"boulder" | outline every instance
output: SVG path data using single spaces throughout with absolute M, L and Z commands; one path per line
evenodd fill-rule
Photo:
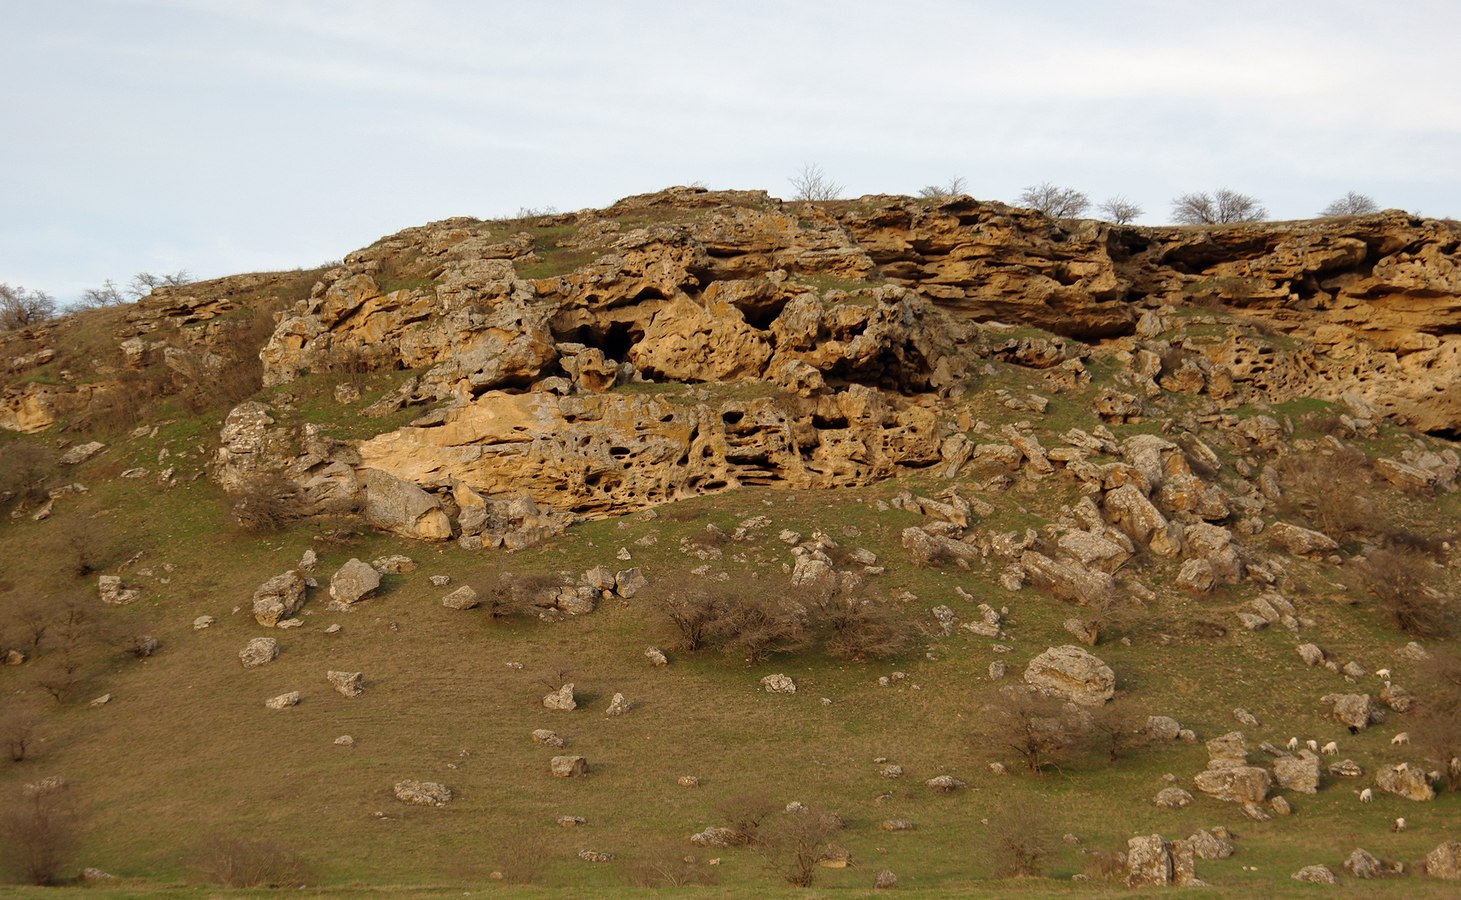
M 291 707 L 298 704 L 300 700 L 300 692 L 296 691 L 292 691 L 276 696 L 265 701 L 266 708 L 276 710 L 280 710 Z
M 898 881 L 897 875 L 892 870 L 881 870 L 875 877 L 874 890 L 888 890 L 896 888 Z
M 1337 885 L 1339 881 L 1335 873 L 1325 865 L 1310 865 L 1302 868 L 1291 876 L 1292 880 L 1309 883 L 1327 885 Z
M 1140 546 L 1149 547 L 1153 552 L 1166 556 L 1175 556 L 1180 550 L 1180 542 L 1174 539 L 1170 531 L 1170 523 L 1136 485 L 1128 483 L 1108 492 L 1101 503 L 1112 523 Z
M 795 694 L 797 689 L 794 680 L 785 674 L 772 674 L 764 677 L 759 681 L 763 690 L 769 693 L 780 694 Z
M 1126 860 L 1126 883 L 1128 887 L 1165 886 L 1173 883 L 1174 876 L 1171 844 L 1157 834 L 1129 838 Z
M 1272 780 L 1268 770 L 1251 766 L 1232 766 L 1206 769 L 1194 776 L 1194 784 L 1198 790 L 1219 800 L 1244 804 L 1261 803 L 1267 796 Z
M 609 716 L 621 716 L 629 712 L 633 705 L 623 694 L 616 692 L 612 697 L 609 705 L 604 713 Z
M 542 704 L 545 708 L 554 710 L 569 711 L 576 709 L 577 704 L 574 695 L 574 683 L 566 683 L 558 689 L 544 696 Z
M 415 571 L 417 567 L 416 561 L 407 556 L 399 554 L 395 554 L 373 559 L 370 565 L 382 574 L 405 574 Z
M 1147 716 L 1145 727 L 1145 732 L 1152 740 L 1167 742 L 1177 740 L 1182 730 L 1179 722 L 1172 717 L 1160 715 Z
M 635 567 L 615 573 L 613 590 L 623 599 L 632 599 L 649 584 L 639 567 Z
M 745 843 L 745 836 L 740 832 L 731 828 L 719 826 L 710 826 L 691 836 L 690 842 L 696 846 L 721 848 L 738 846 Z
M 379 587 L 381 580 L 380 574 L 375 568 L 356 558 L 352 558 L 343 565 L 331 576 L 329 589 L 332 599 L 347 606 L 355 603 L 368 595 Z
M 1402 874 L 1404 866 L 1400 863 L 1382 860 L 1363 848 L 1356 848 L 1350 855 L 1343 864 L 1343 869 L 1353 877 L 1366 880 L 1383 877 Z
M 1318 645 L 1311 643 L 1306 643 L 1298 646 L 1297 651 L 1304 663 L 1309 666 L 1315 666 L 1322 665 L 1325 659 L 1325 655 L 1322 649 Z
M 1205 745 L 1209 755 L 1209 768 L 1227 768 L 1247 765 L 1248 746 L 1244 732 L 1234 731 L 1209 740 Z
M 1196 858 L 1207 860 L 1216 860 L 1230 858 L 1235 851 L 1235 847 L 1229 839 L 1225 828 L 1217 829 L 1202 829 L 1195 832 L 1187 839 L 1187 843 L 1191 845 Z
M 1035 551 L 1026 550 L 1020 555 L 1019 564 L 1024 573 L 1032 582 L 1065 601 L 1086 606 L 1098 606 L 1111 597 L 1116 587 L 1115 582 L 1109 574 L 1100 570 L 1088 569 L 1077 563 L 1056 560 Z
M 364 513 L 367 520 L 373 526 L 412 538 L 430 540 L 449 540 L 452 535 L 451 523 L 437 498 L 415 485 L 376 468 L 365 468 L 359 473 L 364 490 Z
M 1175 787 L 1167 787 L 1158 792 L 1154 799 L 1154 803 L 1159 807 L 1167 809 L 1182 809 L 1190 806 L 1194 799 L 1191 793 L 1181 788 Z
M 98 582 L 99 597 L 104 604 L 112 606 L 123 606 L 135 601 L 140 595 L 140 589 L 125 587 L 120 576 L 103 575 L 99 577 Z
M 87 461 L 106 449 L 106 445 L 95 441 L 74 446 L 65 451 L 59 458 L 60 464 L 70 466 L 78 465 Z
M 250 640 L 243 650 L 238 654 L 244 668 L 248 669 L 261 666 L 273 660 L 278 655 L 278 647 L 275 639 L 266 637 L 258 637 Z
M 293 616 L 305 603 L 306 583 L 302 574 L 294 569 L 268 579 L 257 588 L 253 595 L 252 606 L 254 618 L 258 624 L 274 628 L 282 620 Z
M 1086 706 L 1101 706 L 1113 696 L 1115 691 L 1115 679 L 1113 671 L 1102 661 L 1082 648 L 1071 645 L 1050 648 L 1033 659 L 1026 668 L 1023 681 L 1039 691 Z
M 327 671 L 327 679 L 334 688 L 336 692 L 346 697 L 355 697 L 363 693 L 362 681 L 364 673 L 358 672 L 332 671 Z
M 1337 722 L 1355 730 L 1364 730 L 1376 717 L 1376 710 L 1368 694 L 1343 694 L 1341 695 L 1326 695 L 1325 702 L 1332 704 L 1332 715 Z
M 1430 877 L 1449 880 L 1461 880 L 1461 841 L 1448 841 L 1439 845 L 1426 854 L 1424 866 L 1426 873 Z
M 554 756 L 550 762 L 550 770 L 553 777 L 566 778 L 582 777 L 587 774 L 589 769 L 585 759 L 580 756 L 565 756 Z
M 531 737 L 534 742 L 541 745 L 556 748 L 561 748 L 565 745 L 565 741 L 557 733 L 547 729 L 536 729 L 531 733 Z
M 1320 532 L 1287 523 L 1280 522 L 1273 525 L 1267 531 L 1274 543 L 1294 556 L 1309 558 L 1321 558 L 1338 550 L 1338 544 L 1331 538 Z
M 1318 756 L 1308 751 L 1302 751 L 1296 756 L 1282 756 L 1274 760 L 1273 767 L 1274 780 L 1281 789 L 1313 794 L 1317 792 L 1320 776 L 1320 760 Z
M 395 784 L 393 789 L 396 799 L 409 805 L 436 807 L 444 806 L 452 800 L 453 794 L 450 788 L 440 783 L 412 780 L 404 780 Z
M 926 786 L 935 791 L 941 793 L 953 793 L 965 787 L 965 782 L 950 775 L 940 775 L 930 779 L 926 782 Z
M 467 610 L 476 606 L 479 601 L 477 592 L 471 587 L 467 585 L 463 585 L 442 598 L 440 603 L 447 608 L 457 610 Z
M 668 665 L 669 660 L 665 653 L 658 648 L 650 647 L 645 650 L 645 656 L 652 666 L 661 667 Z
M 1383 766 L 1375 772 L 1374 785 L 1381 790 L 1415 801 L 1432 801 L 1435 797 L 1435 792 L 1424 769 L 1403 762 L 1396 764 Z

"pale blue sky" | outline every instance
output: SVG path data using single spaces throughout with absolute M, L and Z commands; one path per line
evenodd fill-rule
M 1227 186 L 1260 197 L 1275 218 L 1306 218 L 1348 189 L 1426 215 L 1461 216 L 1461 98 L 1454 72 L 1461 2 L 1121 0 L 1078 2 L 689 2 L 393 0 L 1 0 L 0 97 L 0 280 L 69 299 L 106 279 L 185 268 L 200 277 L 319 264 L 399 229 L 454 215 L 486 217 L 551 205 L 569 211 L 684 182 L 791 194 L 788 178 L 806 162 L 817 162 L 849 194 L 904 193 L 961 175 L 975 197 L 1008 201 L 1043 179 L 1084 190 L 1096 200 L 1120 193 L 1146 207 L 1145 224 L 1163 223 L 1176 193 Z

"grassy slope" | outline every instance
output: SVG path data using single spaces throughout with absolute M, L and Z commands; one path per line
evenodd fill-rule
M 313 541 L 321 525 L 252 540 L 230 530 L 221 496 L 198 472 L 217 420 L 179 420 L 153 437 L 114 440 L 111 451 L 74 472 L 92 491 L 48 522 L 6 521 L 0 532 L 7 605 L 92 584 L 60 573 L 73 553 L 65 534 L 96 511 L 110 566 L 144 549 L 143 600 L 104 617 L 163 640 L 161 653 L 145 661 L 109 655 L 67 705 L 52 712 L 36 759 L 0 770 L 2 785 L 60 772 L 90 812 L 82 861 L 124 876 L 128 890 L 182 889 L 208 833 L 270 836 L 298 849 L 336 893 L 378 890 L 421 894 L 506 886 L 487 875 L 542 855 L 532 881 L 546 893 L 565 887 L 625 892 L 624 868 L 717 821 L 716 805 L 740 793 L 823 805 L 844 814 L 855 868 L 818 872 L 818 889 L 863 893 L 882 867 L 899 873 L 901 888 L 951 896 L 1119 892 L 1067 881 L 1081 866 L 1080 850 L 1062 844 L 1045 881 L 990 882 L 986 819 L 1008 808 L 1041 810 L 1055 835 L 1073 831 L 1086 847 L 1116 849 L 1135 833 L 1180 837 L 1199 827 L 1227 823 L 1240 837 L 1231 860 L 1198 863 L 1199 875 L 1223 890 L 1257 894 L 1308 893 L 1286 876 L 1309 862 L 1337 866 L 1355 845 L 1408 863 L 1457 832 L 1461 803 L 1451 794 L 1421 805 L 1384 795 L 1361 807 L 1346 784 L 1329 781 L 1318 796 L 1289 796 L 1297 815 L 1261 825 L 1206 797 L 1184 811 L 1159 810 L 1149 802 L 1170 771 L 1185 785 L 1207 759 L 1199 744 L 1141 750 L 1111 767 L 1094 753 L 1040 779 L 990 775 L 990 754 L 968 746 L 994 658 L 1019 666 L 1049 645 L 1070 642 L 1060 625 L 1073 609 L 1030 590 L 1012 595 L 997 586 L 998 563 L 966 571 L 913 569 L 904 562 L 897 535 L 914 517 L 872 506 L 905 486 L 922 493 L 944 486 L 926 474 L 854 491 L 794 493 L 750 489 L 687 502 L 670 517 L 635 516 L 586 524 L 536 552 L 474 554 L 374 535 L 340 546 Z M 502 570 L 581 571 L 591 565 L 641 565 L 652 579 L 703 564 L 679 551 L 679 540 L 714 522 L 726 526 L 763 513 L 775 523 L 709 566 L 752 590 L 792 558 L 776 531 L 823 529 L 849 545 L 871 548 L 889 567 L 874 583 L 889 594 L 907 588 L 920 598 L 911 617 L 941 602 L 973 615 L 954 587 L 1009 609 L 1010 655 L 994 654 L 991 641 L 959 632 L 899 661 L 864 665 L 800 656 L 751 667 L 711 654 L 652 670 L 641 653 L 670 637 L 641 602 L 612 602 L 590 616 L 551 626 L 524 620 L 502 624 L 440 607 L 430 573 L 483 587 Z M 1257 592 L 1246 586 L 1200 600 L 1167 594 L 1129 632 L 1131 647 L 1114 641 L 1097 648 L 1142 712 L 1171 714 L 1206 738 L 1237 727 L 1230 710 L 1244 705 L 1264 723 L 1249 739 L 1332 738 L 1369 769 L 1395 758 L 1386 741 L 1405 719 L 1352 738 L 1330 722 L 1316 698 L 1344 686 L 1339 677 L 1300 665 L 1292 637 L 1277 631 L 1199 638 L 1187 623 L 1197 618 L 1232 624 L 1231 610 Z M 313 593 L 300 629 L 276 632 L 255 625 L 246 607 L 257 583 L 291 566 L 307 546 L 321 551 L 321 580 L 347 559 L 403 551 L 422 564 L 349 614 L 325 611 L 323 590 Z M 1345 592 L 1295 565 L 1299 602 L 1333 656 L 1378 667 L 1405 638 L 1341 602 Z M 1001 496 L 991 528 L 1043 522 L 1075 496 L 1054 479 L 1042 489 Z M 756 897 L 780 888 L 750 852 L 723 850 L 713 894 Z M 595 768 L 582 782 L 547 777 L 548 751 L 527 738 L 538 727 L 556 728 Z M 458 795 L 446 809 L 405 808 L 390 797 L 390 786 L 402 777 L 445 781 Z M 571 714 L 541 709 L 542 677 L 567 662 L 583 706 Z M 180 471 L 176 489 L 114 477 L 134 464 L 153 467 L 163 446 Z M 277 636 L 281 657 L 260 670 L 242 671 L 235 654 L 251 636 Z M 363 670 L 367 692 L 354 700 L 333 695 L 323 676 L 328 669 Z M 1368 896 L 1441 894 L 1434 884 L 1411 880 L 1362 886 Z M 773 671 L 794 675 L 801 690 L 788 698 L 759 693 L 756 680 Z M 1080 396 L 1056 399 L 1041 429 L 1083 416 Z M 0 691 L 33 693 L 29 666 L 0 669 Z M 968 791 L 935 796 L 921 782 L 943 772 L 966 779 Z M 1001 366 L 990 385 L 1040 389 L 1034 374 Z M 291 689 L 305 694 L 298 708 L 270 712 L 262 700 Z M 1009 413 L 978 398 L 971 412 L 990 421 L 1041 416 Z M 601 715 L 616 690 L 638 704 L 622 719 Z M 887 757 L 909 773 L 901 782 L 881 779 L 874 757 Z M 912 818 L 918 831 L 891 835 L 877 827 L 884 818 Z M 584 847 L 617 854 L 607 866 L 576 859 Z M 587 827 L 560 829 L 558 815 L 584 815 Z M 898 669 L 910 678 L 886 689 L 876 679 Z M 105 690 L 114 700 L 98 710 L 84 702 Z M 1396 814 L 1411 820 L 1403 835 L 1387 831 Z M 684 773 L 704 780 L 696 791 L 674 783 Z M 203 613 L 219 620 L 204 632 L 190 626 Z M 338 734 L 354 735 L 355 748 L 332 745 Z M 162 585 L 162 562 L 177 566 Z M 1171 576 L 1155 564 L 1152 583 Z

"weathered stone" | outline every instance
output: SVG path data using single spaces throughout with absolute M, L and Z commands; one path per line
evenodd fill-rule
M 539 744 L 555 748 L 560 748 L 564 746 L 565 742 L 557 733 L 547 729 L 535 729 L 531 735 L 533 742 Z
M 637 566 L 635 567 L 615 573 L 613 589 L 622 599 L 631 599 L 648 586 L 648 580 Z
M 275 639 L 266 637 L 259 637 L 250 640 L 243 650 L 238 655 L 245 669 L 261 666 L 273 660 L 278 655 L 278 647 Z
M 1331 885 L 1336 885 L 1340 882 L 1334 872 L 1325 865 L 1311 865 L 1302 868 L 1291 876 L 1292 880 L 1316 884 Z
M 542 704 L 545 708 L 554 710 L 569 711 L 576 709 L 577 704 L 574 695 L 574 683 L 566 683 L 558 689 L 544 696 Z
M 1332 715 L 1337 722 L 1353 729 L 1365 730 L 1376 717 L 1376 711 L 1369 694 L 1344 694 L 1342 695 L 1329 695 L 1329 701 L 1332 705 Z
M 404 780 L 395 784 L 393 789 L 395 797 L 401 802 L 410 805 L 434 807 L 444 806 L 452 800 L 453 796 L 451 789 L 440 783 L 412 780 Z
M 1381 860 L 1368 851 L 1362 848 L 1356 848 L 1344 862 L 1343 869 L 1353 877 L 1366 880 L 1394 875 L 1403 874 L 1403 864 Z
M 60 464 L 70 466 L 78 465 L 87 461 L 106 449 L 106 445 L 95 441 L 68 448 L 59 458 Z
M 884 869 L 878 872 L 875 878 L 874 885 L 874 890 L 890 890 L 896 888 L 898 883 L 897 875 L 893 871 Z
M 1246 765 L 1248 752 L 1247 740 L 1243 732 L 1233 731 L 1207 741 L 1205 746 L 1209 754 L 1209 768 L 1220 768 Z
M 103 603 L 112 606 L 123 606 L 135 601 L 140 595 L 140 589 L 125 587 L 122 578 L 118 576 L 104 575 L 99 577 L 98 582 L 99 597 Z
M 1381 790 L 1415 801 L 1432 801 L 1435 797 L 1435 792 L 1427 777 L 1424 769 L 1403 762 L 1396 764 L 1383 766 L 1375 772 L 1374 785 Z
M 566 778 L 582 777 L 588 773 L 589 769 L 586 760 L 580 756 L 554 756 L 550 762 L 550 770 L 553 777 Z
M 1267 532 L 1276 544 L 1293 555 L 1308 558 L 1319 558 L 1338 550 L 1338 544 L 1331 538 L 1319 532 L 1287 523 L 1279 522 L 1270 527 Z
M 1154 799 L 1154 803 L 1159 807 L 1169 809 L 1182 809 L 1192 804 L 1194 798 L 1188 791 L 1177 787 L 1167 787 L 1158 792 Z
M 343 565 L 332 575 L 329 589 L 332 599 L 342 604 L 351 605 L 366 597 L 380 586 L 381 575 L 371 566 L 356 558 L 352 558 Z
M 1059 598 L 1079 605 L 1100 606 L 1114 594 L 1116 582 L 1105 572 L 1083 568 L 1077 564 L 1052 559 L 1035 551 L 1026 551 L 1020 555 L 1019 562 L 1022 569 L 1033 583 L 1050 591 Z
M 1115 676 L 1109 666 L 1082 648 L 1071 645 L 1050 648 L 1033 659 L 1024 672 L 1024 681 L 1038 690 L 1086 706 L 1101 706 L 1115 694 Z
M 463 585 L 442 598 L 440 603 L 447 608 L 457 610 L 468 610 L 478 605 L 479 599 L 477 592 L 470 586 Z
M 416 562 L 408 556 L 396 554 L 373 559 L 370 565 L 382 574 L 405 574 L 415 571 L 417 567 Z
M 745 836 L 740 832 L 731 828 L 720 826 L 710 826 L 691 836 L 690 842 L 696 846 L 721 848 L 738 846 L 745 844 Z
M 346 697 L 355 697 L 363 693 L 362 681 L 364 673 L 358 672 L 332 671 L 327 671 L 327 679 L 333 687 L 336 692 Z
M 1169 716 L 1153 715 L 1147 717 L 1145 724 L 1145 733 L 1155 741 L 1174 741 L 1179 737 L 1181 730 L 1181 724 L 1175 719 Z
M 1320 775 L 1320 760 L 1318 756 L 1308 751 L 1302 751 L 1296 756 L 1282 756 L 1274 760 L 1273 771 L 1275 781 L 1280 788 L 1305 793 L 1317 793 Z
M 1174 582 L 1175 586 L 1180 589 L 1196 593 L 1205 593 L 1211 590 L 1215 582 L 1215 577 L 1211 564 L 1201 559 L 1190 559 L 1183 563 Z
M 1126 857 L 1126 884 L 1130 887 L 1163 886 L 1172 884 L 1174 876 L 1171 845 L 1158 834 L 1138 836 L 1129 839 Z
M 1313 666 L 1322 665 L 1325 659 L 1325 654 L 1319 646 L 1312 643 L 1306 643 L 1298 646 L 1297 650 L 1304 663 L 1309 666 Z
M 660 649 L 653 647 L 648 647 L 645 652 L 645 656 L 652 666 L 661 667 L 668 665 L 669 660 L 665 653 Z
M 925 783 L 928 787 L 939 793 L 953 793 L 965 787 L 965 782 L 950 775 L 940 775 L 930 779 Z
M 1331 764 L 1328 768 L 1329 774 L 1338 777 L 1362 777 L 1364 773 L 1363 767 L 1352 759 L 1347 759 Z
M 609 716 L 622 716 L 631 710 L 633 705 L 623 694 L 617 692 L 612 696 L 610 704 L 604 713 Z
M 1271 784 L 1271 777 L 1267 770 L 1251 766 L 1231 766 L 1204 770 L 1194 777 L 1194 784 L 1198 790 L 1219 800 L 1243 804 L 1260 803 L 1266 798 Z
M 255 590 L 252 605 L 254 618 L 258 624 L 271 627 L 277 626 L 280 620 L 292 617 L 304 605 L 306 590 L 305 578 L 297 571 L 291 570 L 268 579 Z
M 414 484 L 376 468 L 365 468 L 359 474 L 364 490 L 364 513 L 367 520 L 376 527 L 413 538 L 429 540 L 448 540 L 452 535 L 451 523 L 437 499 Z
M 1461 879 L 1461 841 L 1447 841 L 1439 845 L 1426 854 L 1425 861 L 1425 871 L 1430 877 L 1448 880 L 1456 880 Z
M 1226 829 L 1221 829 L 1222 833 L 1217 829 L 1202 829 L 1195 832 L 1185 840 L 1192 846 L 1195 857 L 1205 860 L 1216 860 L 1230 858 L 1235 851 L 1235 847 L 1226 835 Z
M 300 692 L 296 691 L 292 691 L 276 696 L 265 701 L 266 708 L 277 710 L 281 710 L 298 704 L 300 700 Z
M 785 674 L 772 674 L 764 677 L 759 681 L 763 690 L 769 693 L 782 694 L 795 694 L 797 689 L 794 680 Z
M 894 832 L 908 832 L 916 830 L 916 825 L 912 821 L 904 819 L 887 819 L 881 823 L 880 828 L 885 831 Z

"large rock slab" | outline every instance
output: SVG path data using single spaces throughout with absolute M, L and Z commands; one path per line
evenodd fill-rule
M 450 788 L 440 783 L 408 779 L 395 784 L 393 790 L 396 799 L 409 805 L 436 807 L 444 806 L 452 800 L 453 794 Z
M 1384 791 L 1415 801 L 1432 801 L 1435 797 L 1435 792 L 1424 769 L 1402 762 L 1397 764 L 1383 766 L 1375 772 L 1374 780 L 1375 786 Z
M 364 598 L 377 589 L 381 582 L 381 574 L 370 565 L 356 558 L 352 558 L 343 565 L 331 576 L 329 592 L 333 600 L 349 606 Z
M 376 527 L 413 538 L 428 540 L 449 540 L 452 535 L 452 525 L 439 500 L 416 485 L 374 468 L 366 468 L 359 473 L 364 489 L 364 513 L 367 520 Z
M 1243 804 L 1260 803 L 1266 798 L 1273 779 L 1267 770 L 1253 766 L 1232 766 L 1208 769 L 1198 773 L 1193 779 L 1195 787 L 1201 792 L 1219 800 Z
M 1086 650 L 1072 644 L 1050 648 L 1033 659 L 1026 668 L 1023 680 L 1032 687 L 1045 693 L 1086 706 L 1100 706 L 1112 698 L 1115 692 L 1115 676 L 1110 667 Z

